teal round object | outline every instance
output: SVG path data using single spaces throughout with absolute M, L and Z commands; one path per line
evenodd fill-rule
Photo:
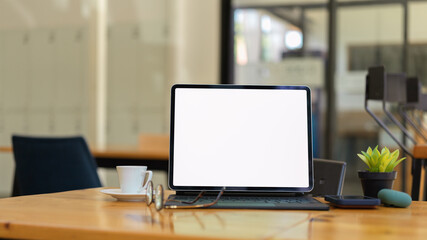
M 383 204 L 391 206 L 406 208 L 407 207 L 412 203 L 412 198 L 407 194 L 406 193 L 393 190 L 389 189 L 383 189 L 378 192 L 378 197 L 381 201 Z

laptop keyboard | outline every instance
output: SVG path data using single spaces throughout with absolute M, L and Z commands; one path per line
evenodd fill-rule
M 223 209 L 279 209 L 302 210 L 328 210 L 329 206 L 314 199 L 313 198 L 304 196 L 300 197 L 278 197 L 256 196 L 222 196 L 218 202 L 214 205 L 208 208 Z M 168 199 L 173 199 L 181 201 L 192 201 L 196 196 L 178 195 L 171 195 Z M 204 196 L 194 204 L 206 204 L 212 202 L 216 199 L 216 196 Z M 165 205 L 192 205 L 190 204 L 181 203 L 174 201 L 167 201 Z

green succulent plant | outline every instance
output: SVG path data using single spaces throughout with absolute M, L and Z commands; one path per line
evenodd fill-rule
M 362 154 L 357 154 L 362 161 L 368 166 L 368 172 L 392 172 L 395 167 L 401 162 L 407 158 L 405 157 L 398 160 L 399 154 L 399 150 L 396 150 L 391 153 L 387 147 L 385 147 L 380 151 L 378 150 L 378 146 L 376 146 L 373 151 L 369 146 L 366 152 L 361 151 Z

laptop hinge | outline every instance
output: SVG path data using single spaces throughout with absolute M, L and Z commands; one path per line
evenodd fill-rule
M 301 193 L 296 193 L 276 192 L 224 192 L 223 196 L 268 196 L 287 197 L 293 197 L 302 196 L 305 194 Z M 197 195 L 201 192 L 197 191 L 178 191 L 177 190 L 176 195 Z M 206 195 L 218 195 L 218 191 L 209 191 L 204 194 Z

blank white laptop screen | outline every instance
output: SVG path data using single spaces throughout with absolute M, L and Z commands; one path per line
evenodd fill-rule
M 307 191 L 311 190 L 311 125 L 310 92 L 307 87 L 242 86 L 206 85 L 174 85 L 172 92 L 171 145 L 170 187 L 175 190 L 184 189 L 193 189 L 198 190 L 224 186 L 233 188 L 237 190 L 258 190 L 273 189 Z

